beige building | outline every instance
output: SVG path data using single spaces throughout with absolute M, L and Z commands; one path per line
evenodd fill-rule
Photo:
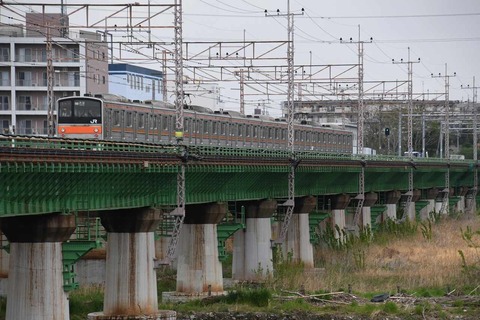
M 47 135 L 47 118 L 48 104 L 47 91 L 48 87 L 47 78 L 47 48 L 46 44 L 47 32 L 47 26 L 51 26 L 53 77 L 53 83 L 54 101 L 63 96 L 103 93 L 108 92 L 108 50 L 107 43 L 103 41 L 101 35 L 96 33 L 80 31 L 75 33 L 68 30 L 68 19 L 58 14 L 27 13 L 25 25 L 0 25 L 0 130 L 4 133 L 13 133 L 23 135 Z

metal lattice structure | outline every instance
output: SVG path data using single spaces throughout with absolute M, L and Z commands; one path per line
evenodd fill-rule
M 287 30 L 288 34 L 287 49 L 287 82 L 288 84 L 287 91 L 287 150 L 291 153 L 290 160 L 290 170 L 288 176 L 288 200 L 281 205 L 286 206 L 286 212 L 284 216 L 279 236 L 276 241 L 278 243 L 282 243 L 285 239 L 293 212 L 295 205 L 295 170 L 297 166 L 297 160 L 295 157 L 295 147 L 294 142 L 295 138 L 294 125 L 294 91 L 295 87 L 294 76 L 294 17 L 296 14 L 290 12 L 290 0 L 287 0 L 287 14 L 277 14 L 277 16 L 287 16 Z
M 445 100 L 444 121 L 443 125 L 444 137 L 444 157 L 448 163 L 450 160 L 450 112 L 449 89 L 449 81 L 450 77 L 455 77 L 456 73 L 449 75 L 448 73 L 447 64 L 445 64 L 445 74 L 443 75 L 439 74 L 438 76 L 430 75 L 434 78 L 445 78 Z M 442 213 L 447 213 L 448 207 L 449 198 L 450 190 L 450 166 L 445 173 L 445 188 L 443 191 L 443 198 L 442 205 L 440 211 Z
M 176 114 L 175 131 L 175 136 L 177 140 L 178 151 L 184 160 L 180 165 L 180 169 L 177 174 L 177 206 L 174 211 L 169 214 L 175 216 L 175 221 L 166 256 L 167 262 L 174 258 L 176 248 L 185 216 L 185 183 L 186 149 L 182 145 L 184 130 L 184 114 L 183 110 L 184 102 L 183 79 L 183 58 L 182 43 L 183 39 L 182 22 L 182 0 L 176 0 L 174 13 L 175 17 L 175 50 L 174 54 L 175 58 L 175 106 Z
M 47 71 L 46 69 L 47 77 L 47 100 L 48 106 L 47 117 L 48 133 L 47 131 L 49 137 L 53 137 L 55 135 L 54 118 L 54 111 L 55 107 L 53 86 L 54 88 L 54 75 L 53 60 L 52 45 L 51 30 L 50 26 L 47 26 L 46 48 L 47 60 Z
M 420 63 L 420 58 L 416 61 L 411 61 L 410 56 L 410 48 L 408 48 L 408 60 L 404 62 L 403 59 L 399 62 L 392 60 L 394 64 L 408 64 L 408 104 L 407 137 L 407 147 L 408 157 L 413 163 L 413 97 L 413 63 Z M 408 179 L 409 183 L 409 187 L 406 196 L 405 208 L 404 208 L 402 220 L 404 220 L 408 217 L 408 213 L 410 209 L 413 196 L 414 182 L 414 177 L 413 168 L 411 166 Z
M 470 198 L 469 209 L 476 208 L 476 199 L 478 191 L 478 169 L 477 165 L 478 155 L 478 112 L 476 103 L 477 101 L 477 91 L 480 87 L 475 85 L 475 76 L 473 79 L 472 86 L 468 85 L 465 88 L 462 84 L 461 89 L 472 89 L 472 96 L 473 130 L 473 159 L 475 163 L 474 170 L 473 180 L 474 182 L 472 190 L 470 194 Z

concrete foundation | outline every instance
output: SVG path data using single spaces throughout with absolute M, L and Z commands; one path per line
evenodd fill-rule
M 405 208 L 407 215 L 408 220 L 413 221 L 417 220 L 416 219 L 415 204 L 413 201 L 408 204 L 408 207 L 405 207 Z
M 384 221 L 388 219 L 390 219 L 396 221 L 397 219 L 397 204 L 401 197 L 401 192 L 397 190 L 393 190 L 386 193 L 385 197 L 386 195 L 385 203 L 387 207 L 386 213 L 384 215 Z
M 306 269 L 310 269 L 314 268 L 313 251 L 313 247 L 310 242 L 309 221 L 309 213 L 297 213 L 292 215 L 286 236 L 284 245 L 282 246 L 285 258 L 289 253 L 293 261 L 298 262 L 302 262 Z
M 295 198 L 295 204 L 294 211 L 289 224 L 284 243 L 282 246 L 284 257 L 291 256 L 293 262 L 302 262 L 306 269 L 310 269 L 314 268 L 313 251 L 313 247 L 310 240 L 309 213 L 315 209 L 317 202 L 317 198 L 312 196 L 303 197 Z
M 185 224 L 182 228 L 177 250 L 182 253 L 178 256 L 177 275 L 177 282 L 176 291 L 178 292 L 191 294 L 211 291 L 214 292 L 223 292 L 222 267 L 218 258 L 217 235 L 216 224 Z
M 370 206 L 368 207 L 363 207 L 362 210 L 362 215 L 361 220 L 360 222 L 362 227 L 366 228 L 370 228 L 372 224 L 371 217 L 371 208 Z
M 427 199 L 424 201 L 428 201 L 428 205 L 421 209 L 419 213 L 421 222 L 422 221 L 424 221 L 428 219 L 433 219 L 433 214 L 435 210 L 435 200 L 433 199 Z
M 216 226 L 223 218 L 227 211 L 227 206 L 223 203 L 212 203 L 214 204 L 194 205 L 186 206 L 186 215 L 179 240 L 177 249 L 179 253 L 177 260 L 177 284 L 176 289 L 177 293 L 189 294 L 193 294 L 205 292 L 223 292 L 222 266 L 218 258 L 218 249 L 217 230 Z
M 158 311 L 156 276 L 154 265 L 155 252 L 154 243 L 154 232 L 160 220 L 160 212 L 149 208 L 141 208 L 110 211 L 101 213 L 102 224 L 108 232 L 106 259 L 106 267 L 105 292 L 103 312 L 90 313 L 88 319 L 104 320 L 131 319 L 176 319 L 176 314 L 172 311 Z
M 263 279 L 273 272 L 273 268 L 271 242 L 271 218 L 246 218 L 246 231 L 239 231 L 234 234 L 234 246 L 232 266 L 232 276 L 234 280 L 247 281 L 258 281 Z
M 176 311 L 159 311 L 154 315 L 150 315 L 128 316 L 121 316 L 123 315 L 113 317 L 111 316 L 106 316 L 101 312 L 99 312 L 88 314 L 87 319 L 90 320 L 176 320 Z
M 340 230 L 340 231 L 345 229 L 346 224 L 345 217 L 345 210 L 343 209 L 335 209 L 333 210 L 332 211 L 332 227 L 336 230 L 335 225 L 336 227 L 337 225 Z M 341 238 L 342 234 L 336 231 L 335 234 L 337 238 Z
M 246 228 L 242 231 L 237 231 L 234 235 L 233 242 L 234 246 L 233 250 L 232 273 L 232 279 L 242 281 L 258 281 L 264 279 L 273 272 L 272 251 L 272 234 L 271 217 L 276 208 L 277 204 L 276 200 L 264 200 L 250 202 L 245 204 L 246 213 Z
M 336 230 L 335 226 L 339 227 L 340 231 L 345 230 L 347 223 L 346 219 L 345 210 L 348 205 L 350 201 L 350 196 L 346 194 L 337 195 L 331 196 L 328 200 L 331 204 L 332 213 L 331 220 L 332 229 Z M 336 238 L 342 238 L 342 233 L 335 232 Z
M 458 202 L 457 203 L 454 208 L 455 212 L 460 213 L 465 213 L 465 196 L 461 196 L 458 198 L 460 198 Z
M 62 320 L 69 319 L 69 308 L 67 296 L 63 288 L 62 242 L 67 240 L 75 229 L 75 216 L 55 214 L 6 218 L 1 219 L 1 227 L 10 242 L 10 255 L 7 308 L 6 315 L 6 320 Z
M 397 205 L 395 204 L 386 204 L 387 209 L 384 215 L 385 217 L 384 221 L 388 219 L 394 220 L 394 222 L 397 218 L 396 219 Z

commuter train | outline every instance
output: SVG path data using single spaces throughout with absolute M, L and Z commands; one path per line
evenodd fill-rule
M 176 143 L 175 130 L 175 109 L 173 105 L 159 101 L 132 101 L 120 96 L 109 94 L 90 96 L 76 96 L 60 98 L 57 102 L 57 136 L 67 138 L 93 139 L 119 141 L 145 142 L 167 144 Z M 187 145 L 200 145 L 276 149 L 280 150 L 287 148 L 287 123 L 282 119 L 278 119 L 262 116 L 246 116 L 234 111 L 213 111 L 205 107 L 185 105 L 184 110 L 184 124 L 183 143 Z M 294 124 L 295 138 L 294 146 L 297 151 L 308 150 L 333 153 L 352 153 L 352 146 L 353 134 L 349 131 L 309 124 L 303 122 Z

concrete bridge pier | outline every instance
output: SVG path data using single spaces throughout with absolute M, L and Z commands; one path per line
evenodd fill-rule
M 385 203 L 387 207 L 386 213 L 384 215 L 383 221 L 390 219 L 394 221 L 398 220 L 397 219 L 397 204 L 401 197 L 401 192 L 398 190 L 394 190 L 387 192 L 386 195 Z
M 451 187 L 449 190 L 445 190 L 439 191 L 435 200 L 435 212 L 439 214 L 448 214 L 449 212 L 449 207 L 448 202 L 444 212 L 440 212 L 442 207 L 443 199 L 446 192 L 448 192 L 448 197 L 449 197 L 453 195 L 453 190 Z
M 222 267 L 218 255 L 217 225 L 225 216 L 228 209 L 226 203 L 211 203 L 207 204 L 186 205 L 186 215 L 179 240 L 177 249 L 178 253 L 177 264 L 177 279 L 176 294 L 191 295 L 200 295 L 209 293 L 213 295 L 223 294 L 223 278 Z
M 62 320 L 69 319 L 69 312 L 68 297 L 63 288 L 62 242 L 68 240 L 75 229 L 75 219 L 73 215 L 49 214 L 45 215 L 1 218 L 1 228 L 10 243 L 10 258 L 6 320 Z
M 234 234 L 233 245 L 232 277 L 234 280 L 247 281 L 263 280 L 273 272 L 273 268 L 271 242 L 272 237 L 271 222 L 271 218 L 276 209 L 277 201 L 270 199 L 250 202 L 245 205 L 246 227 L 243 231 L 238 231 Z
M 419 213 L 420 217 L 420 220 L 423 221 L 429 219 L 434 219 L 435 205 L 435 200 L 439 192 L 440 191 L 436 188 L 431 188 L 427 190 L 426 189 L 425 201 L 428 201 L 428 203 L 425 207 L 421 209 Z
M 365 197 L 364 202 L 362 209 L 362 216 L 360 222 L 359 220 L 360 224 L 363 228 L 371 228 L 372 223 L 371 218 L 371 208 L 378 200 L 378 194 L 374 192 L 368 192 L 370 193 L 365 193 Z
M 468 214 L 475 214 L 477 210 L 476 199 L 472 196 L 475 190 L 473 188 L 469 188 L 469 190 L 467 193 L 469 197 L 466 196 L 465 204 L 466 208 L 466 211 L 464 211 Z
M 88 315 L 88 320 L 147 319 L 176 319 L 176 313 L 172 311 L 159 311 L 156 281 L 156 274 L 154 267 L 155 250 L 154 245 L 154 231 L 160 222 L 161 214 L 159 210 L 146 207 L 145 208 L 125 209 L 105 211 L 100 214 L 102 224 L 108 233 L 106 255 L 106 269 L 105 292 L 103 312 L 96 312 Z
M 295 204 L 294 211 L 289 224 L 284 243 L 282 247 L 284 257 L 290 254 L 293 262 L 302 262 L 306 269 L 310 269 L 314 268 L 313 247 L 310 241 L 309 213 L 314 210 L 316 206 L 317 198 L 312 196 L 306 196 L 308 197 L 295 198 Z
M 331 220 L 332 228 L 336 229 L 335 226 L 339 226 L 338 227 L 340 231 L 345 230 L 346 224 L 345 211 L 350 201 L 350 196 L 347 194 L 342 194 L 329 197 L 332 213 Z M 336 238 L 342 238 L 342 234 L 335 231 Z
M 459 213 L 465 213 L 466 207 L 466 200 L 465 200 L 467 192 L 469 191 L 468 187 L 459 187 L 457 191 L 457 196 L 459 197 L 459 201 L 457 203 L 454 208 L 455 211 Z
M 412 197 L 409 208 L 405 208 L 406 211 L 407 209 L 407 216 L 410 221 L 415 221 L 416 219 L 416 208 L 415 204 L 421 197 L 421 190 L 417 189 L 415 189 L 414 188 Z

